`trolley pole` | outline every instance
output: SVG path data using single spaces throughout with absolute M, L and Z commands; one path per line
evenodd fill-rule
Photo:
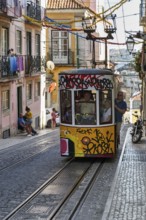
M 96 68 L 95 54 L 95 40 L 93 40 L 93 44 L 92 55 L 92 68 Z
M 92 68 L 96 68 L 96 65 L 97 63 L 95 59 L 95 41 L 98 40 L 103 40 L 105 44 L 105 58 L 104 62 L 105 66 L 106 69 L 108 65 L 107 56 L 107 40 L 110 39 L 114 39 L 112 35 L 112 34 L 116 32 L 117 28 L 116 29 L 115 17 L 116 19 L 116 14 L 111 14 L 110 16 L 106 16 L 106 17 L 103 16 L 105 23 L 104 31 L 107 33 L 107 37 L 97 37 L 91 34 L 96 32 L 96 22 L 97 24 L 96 16 L 92 16 L 94 15 L 88 17 L 82 18 L 82 23 L 83 31 L 87 34 L 86 39 L 88 40 L 92 40 L 93 42 L 92 59 Z M 105 22 L 105 17 L 107 20 L 107 17 L 112 20 L 112 24 L 111 21 L 109 26 L 109 23 L 108 25 L 106 20 Z
M 109 38 L 105 37 L 95 37 L 91 35 L 88 34 L 88 37 L 85 38 L 88 40 L 92 40 L 93 44 L 92 45 L 92 68 L 96 68 L 96 64 L 97 64 L 95 57 L 95 41 L 98 40 L 104 40 L 105 44 L 105 61 L 104 59 L 105 68 L 107 68 L 108 63 L 107 56 L 108 58 L 107 50 L 108 52 L 107 47 L 107 39 Z
M 107 38 L 105 38 L 105 68 L 107 68 L 107 56 L 108 58 L 107 49 Z

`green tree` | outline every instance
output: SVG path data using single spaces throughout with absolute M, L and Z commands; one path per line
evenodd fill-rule
M 140 51 L 138 51 L 135 56 L 134 59 L 133 65 L 135 70 L 135 71 L 139 73 L 139 78 L 142 79 L 143 77 L 143 73 L 141 65 L 142 65 L 142 52 Z

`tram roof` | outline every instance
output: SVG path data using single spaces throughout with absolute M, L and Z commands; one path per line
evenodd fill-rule
M 68 70 L 62 71 L 58 74 L 60 75 L 65 74 L 91 74 L 106 75 L 112 75 L 114 74 L 112 70 L 108 69 L 71 69 L 73 70 Z

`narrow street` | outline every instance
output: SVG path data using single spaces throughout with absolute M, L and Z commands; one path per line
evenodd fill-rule
M 0 207 L 0 219 L 10 219 L 6 217 L 12 212 L 26 200 L 47 181 L 53 176 L 62 168 L 63 168 L 67 162 L 68 164 L 69 158 L 65 158 L 60 156 L 59 142 L 59 130 L 58 128 L 54 130 L 48 130 L 48 133 L 29 138 L 25 136 L 26 142 L 24 138 L 22 143 L 13 145 L 6 148 L 1 149 L 0 154 L 0 177 L 2 181 L 0 183 L 0 194 L 1 198 Z M 114 176 L 117 166 L 119 158 L 121 151 L 121 147 L 124 140 L 125 135 L 122 135 L 123 139 L 122 140 L 115 159 L 109 159 L 105 160 L 102 169 L 99 174 L 97 179 L 95 180 L 91 190 L 81 207 L 78 211 L 78 219 L 90 219 L 86 217 L 88 216 L 92 219 L 101 219 L 102 215 Z M 34 208 L 29 212 L 30 206 L 31 208 L 33 204 L 27 205 L 27 209 L 25 208 L 12 219 L 23 219 L 27 216 L 28 219 L 47 219 L 46 215 L 46 211 L 42 208 L 48 206 L 47 199 L 43 199 L 39 205 L 40 208 L 36 210 Z M 80 158 L 82 159 L 77 159 L 74 163 L 74 167 L 76 167 L 76 170 L 80 169 L 79 163 L 84 164 L 88 163 L 92 161 L 92 159 Z M 71 169 L 69 173 L 68 171 L 64 176 L 64 188 L 71 177 Z M 64 219 L 64 213 L 68 212 L 69 209 L 67 205 L 64 210 L 59 219 Z M 73 197 L 71 200 L 73 205 L 73 201 L 77 203 L 77 197 Z M 53 198 L 52 195 L 49 199 L 49 201 L 53 202 Z M 95 162 L 100 162 L 102 159 L 96 159 Z M 124 130 L 123 128 L 123 132 L 125 133 L 127 129 L 126 125 Z M 20 136 L 15 138 L 15 144 Z M 39 218 L 38 210 L 41 214 Z M 9 141 L 7 139 L 2 141 Z M 77 193 L 80 194 L 80 191 Z

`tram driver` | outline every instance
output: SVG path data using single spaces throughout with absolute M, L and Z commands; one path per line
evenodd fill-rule
M 78 105 L 77 110 L 79 114 L 80 115 L 77 115 L 81 117 L 78 117 L 77 122 L 78 123 L 82 125 L 96 124 L 95 115 L 95 102 L 92 97 L 92 93 L 88 91 L 85 91 L 83 95 L 83 98 L 80 99 Z

